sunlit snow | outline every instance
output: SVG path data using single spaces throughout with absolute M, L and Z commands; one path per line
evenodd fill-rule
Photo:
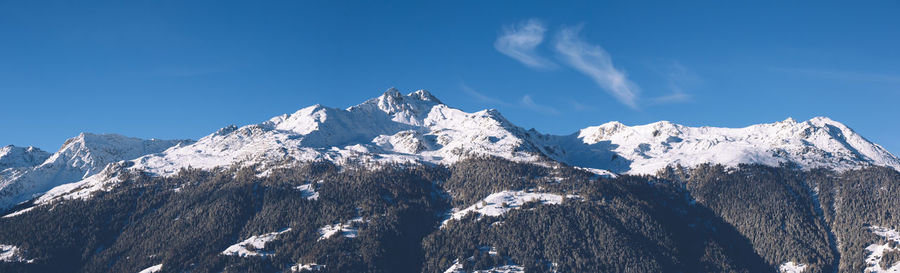
M 449 218 L 442 223 L 442 227 L 447 224 L 450 220 L 454 220 L 459 219 L 471 212 L 481 215 L 494 216 L 499 216 L 513 209 L 518 209 L 521 205 L 531 201 L 538 201 L 544 204 L 560 204 L 565 197 L 561 195 L 549 193 L 530 192 L 522 191 L 504 191 L 491 194 L 475 204 L 461 210 L 455 209 L 452 213 Z
M 2 218 L 9 218 L 21 215 L 30 211 L 34 209 L 34 207 L 27 207 L 29 208 L 22 209 L 8 214 L 3 216 Z
M 325 269 L 326 265 L 321 265 L 314 263 L 310 263 L 308 264 L 298 264 L 291 267 L 291 271 L 297 272 L 302 271 L 319 271 Z
M 779 269 L 780 273 L 800 273 L 804 272 L 808 265 L 791 262 L 787 262 L 783 264 L 779 267 Z
M 162 270 L 163 264 L 158 264 L 153 266 L 152 266 L 142 270 L 139 272 L 137 273 L 154 273 L 159 272 Z
M 805 168 L 826 167 L 840 170 L 873 164 L 889 166 L 900 170 L 900 160 L 882 147 L 867 140 L 843 124 L 824 117 L 817 117 L 804 122 L 798 122 L 792 119 L 768 124 L 761 124 L 740 128 L 688 127 L 664 121 L 645 125 L 629 126 L 616 122 L 586 128 L 579 131 L 578 136 L 584 144 L 605 146 L 630 163 L 629 174 L 652 174 L 669 165 L 694 166 L 703 163 L 716 163 L 733 166 L 743 163 L 757 163 L 774 166 L 784 162 L 794 162 Z M 569 163 L 578 166 L 590 166 L 596 162 L 596 158 L 568 158 Z
M 32 259 L 26 259 L 21 249 L 16 246 L 10 245 L 0 244 L 0 262 L 20 262 L 31 263 L 35 261 Z
M 264 251 L 266 243 L 270 242 L 276 239 L 278 235 L 282 234 L 291 230 L 290 227 L 281 231 L 252 236 L 246 240 L 230 246 L 220 254 L 225 255 L 244 257 L 253 256 L 266 256 L 272 254 Z
M 168 148 L 181 143 L 193 143 L 185 140 L 146 140 L 113 134 L 99 134 L 83 133 L 66 141 L 60 150 L 51 155 L 41 151 L 29 148 L 19 149 L 9 146 L 0 148 L 0 203 L 0 210 L 9 208 L 19 203 L 30 200 L 37 194 L 41 194 L 57 186 L 79 181 L 95 175 L 104 170 L 109 164 L 123 160 L 129 160 L 145 155 L 160 152 Z M 3 169 L 5 166 L 13 166 L 13 169 Z
M 301 192 L 301 196 L 307 199 L 308 200 L 317 200 L 319 196 L 319 194 L 315 189 L 315 184 L 313 183 L 309 183 L 294 187 Z
M 900 273 L 900 262 L 896 263 L 888 268 L 883 268 L 881 265 L 881 260 L 885 251 L 900 251 L 900 247 L 891 247 L 892 241 L 895 245 L 900 243 L 900 233 L 896 230 L 884 227 L 877 226 L 873 226 L 869 228 L 871 232 L 881 237 L 887 242 L 883 244 L 872 244 L 865 248 L 869 252 L 870 252 L 866 259 L 867 266 L 863 272 L 892 273 Z
M 514 161 L 544 164 L 550 159 L 586 169 L 600 176 L 613 176 L 617 173 L 653 174 L 669 165 L 695 166 L 704 163 L 715 163 L 733 166 L 743 163 L 757 163 L 775 166 L 791 161 L 804 168 L 824 167 L 841 170 L 871 165 L 881 165 L 900 169 L 900 160 L 878 145 L 870 142 L 841 123 L 821 116 L 801 123 L 790 119 L 784 121 L 738 128 L 689 127 L 663 121 L 645 125 L 628 126 L 615 122 L 589 127 L 568 135 L 551 135 L 524 129 L 507 120 L 496 109 L 468 113 L 446 105 L 426 91 L 422 90 L 403 95 L 393 88 L 381 95 L 355 106 L 343 109 L 315 105 L 256 124 L 239 127 L 229 126 L 188 145 L 178 145 L 161 152 L 140 157 L 125 164 L 129 170 L 142 170 L 154 175 L 168 176 L 177 174 L 183 168 L 209 169 L 235 165 L 256 167 L 259 175 L 267 174 L 269 170 L 298 162 L 321 161 L 368 166 L 384 163 L 428 163 L 451 164 L 472 156 L 494 156 Z M 93 192 L 107 189 L 116 184 L 115 178 L 96 174 L 79 182 L 54 188 L 42 197 L 40 204 L 57 199 L 90 197 Z M 98 171 L 104 166 L 93 165 L 91 170 Z
M 322 240 L 327 239 L 339 234 L 342 236 L 349 238 L 353 238 L 357 237 L 358 233 L 358 228 L 355 223 L 361 223 L 365 221 L 360 217 L 358 217 L 343 223 L 338 223 L 331 225 L 326 226 L 319 229 L 320 238 L 317 240 Z
M 473 273 L 524 273 L 524 267 L 516 265 L 505 265 L 501 266 L 495 267 L 489 269 L 483 270 L 477 270 L 471 272 Z M 444 273 L 468 273 L 463 269 L 463 265 L 457 260 L 451 267 L 447 269 Z

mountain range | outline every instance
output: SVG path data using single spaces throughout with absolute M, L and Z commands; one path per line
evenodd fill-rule
M 691 127 L 663 121 L 633 127 L 612 121 L 564 135 L 547 134 L 517 126 L 494 109 L 469 113 L 449 106 L 425 90 L 404 94 L 393 88 L 374 98 L 344 109 L 314 105 L 255 124 L 222 128 L 197 140 L 146 140 L 113 134 L 83 133 L 66 141 L 55 154 L 32 147 L 4 146 L 0 153 L 0 272 L 621 272 L 900 272 L 900 159 L 843 124 L 822 116 L 801 122 L 791 119 L 739 128 Z
M 254 166 L 261 172 L 299 162 L 326 160 L 340 164 L 405 163 L 450 164 L 470 156 L 495 156 L 518 162 L 560 162 L 573 166 L 588 168 L 599 174 L 653 174 L 668 166 L 691 167 L 706 163 L 734 166 L 741 164 L 761 164 L 773 166 L 792 163 L 804 169 L 821 168 L 843 170 L 875 165 L 900 169 L 900 160 L 878 144 L 872 143 L 843 124 L 825 117 L 818 117 L 799 122 L 789 118 L 783 121 L 740 128 L 690 127 L 662 121 L 645 125 L 629 126 L 615 121 L 585 128 L 569 135 L 549 135 L 517 126 L 492 109 L 469 113 L 446 105 L 424 89 L 404 95 L 392 87 L 380 96 L 345 109 L 314 105 L 255 124 L 238 127 L 231 125 L 198 140 L 142 140 L 113 134 L 103 135 L 84 133 L 65 142 L 59 151 L 51 155 L 36 148 L 7 146 L 0 150 L 0 207 L 8 208 L 47 192 L 37 200 L 43 202 L 62 197 L 84 197 L 117 181 L 112 173 L 127 168 L 162 176 L 173 175 L 185 168 L 210 169 L 235 165 Z M 107 165 L 119 161 L 128 161 L 99 175 Z

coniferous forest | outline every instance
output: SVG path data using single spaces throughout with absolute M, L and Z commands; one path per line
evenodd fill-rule
M 306 163 L 271 171 L 267 176 L 258 176 L 253 167 L 206 170 L 186 169 L 174 176 L 162 177 L 133 172 L 119 174 L 119 184 L 88 199 L 73 199 L 40 206 L 15 216 L 0 218 L 0 242 L 18 246 L 31 263 L 0 263 L 0 272 L 135 272 L 162 263 L 162 272 L 278 272 L 303 271 L 340 272 L 444 272 L 451 267 L 468 272 L 516 264 L 526 272 L 776 272 L 786 261 L 808 265 L 805 272 L 861 272 L 866 266 L 866 246 L 883 241 L 869 230 L 873 226 L 900 228 L 900 172 L 881 166 L 835 173 L 826 169 L 802 170 L 792 166 L 741 165 L 734 168 L 706 164 L 692 168 L 668 167 L 655 176 L 629 176 L 605 177 L 564 165 L 537 165 L 484 157 L 470 159 L 451 165 L 387 165 L 351 167 L 324 162 Z M 564 197 L 558 204 L 531 200 L 497 217 L 474 213 L 443 223 L 452 208 L 477 207 L 483 198 L 500 191 L 553 193 Z M 226 255 L 222 252 L 245 239 L 274 232 L 281 232 L 263 245 L 245 247 L 255 255 Z M 900 261 L 899 253 L 888 251 L 882 260 L 885 268 Z M 337 235 L 323 236 L 323 227 L 339 227 Z

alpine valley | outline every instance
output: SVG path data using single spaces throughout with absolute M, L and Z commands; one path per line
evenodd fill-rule
M 345 109 L 314 105 L 252 125 L 228 126 L 197 140 L 145 140 L 112 134 L 81 133 L 52 154 L 33 147 L 6 146 L 0 149 L 0 272 L 851 272 L 900 272 L 900 159 L 843 124 L 822 116 L 801 122 L 792 119 L 742 128 L 688 127 L 664 121 L 632 127 L 613 121 L 565 135 L 552 135 L 516 126 L 494 109 L 468 113 L 446 105 L 424 89 L 404 95 L 391 88 L 382 95 Z

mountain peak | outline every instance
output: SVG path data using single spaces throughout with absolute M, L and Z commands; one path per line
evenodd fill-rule
M 7 168 L 26 167 L 32 167 L 40 164 L 50 157 L 50 154 L 38 148 L 32 146 L 26 147 L 20 147 L 9 145 L 4 147 L 0 147 L 0 171 Z
M 124 159 L 135 158 L 142 155 L 160 152 L 179 143 L 188 142 L 193 142 L 190 140 L 165 140 L 151 139 L 147 140 L 138 138 L 124 136 L 119 134 L 97 134 L 86 132 L 82 132 L 78 136 L 68 139 L 59 150 L 49 158 L 45 164 L 56 162 L 60 160 L 65 160 L 66 164 L 93 173 L 100 171 L 106 164 Z
M 820 127 L 824 127 L 828 125 L 835 126 L 843 130 L 846 130 L 850 128 L 848 127 L 842 123 L 834 120 L 828 117 L 822 116 L 817 116 L 819 117 L 814 117 L 808 120 L 807 123 Z
M 390 87 L 384 92 L 382 96 L 390 96 L 397 97 L 401 96 L 401 94 L 398 89 L 394 87 Z
M 412 98 L 416 98 L 423 101 L 428 101 L 439 104 L 443 104 L 442 102 L 428 91 L 424 89 L 422 89 L 408 94 L 407 96 Z
M 349 112 L 356 112 L 360 111 L 364 112 L 377 111 L 383 112 L 391 116 L 393 121 L 413 125 L 421 125 L 431 108 L 443 103 L 426 90 L 419 90 L 403 96 L 396 88 L 390 88 L 378 97 L 370 99 L 358 105 L 347 108 Z
M 367 101 L 362 104 L 375 103 L 384 109 L 395 105 L 406 104 L 424 103 L 429 104 L 441 104 L 443 103 L 427 90 L 421 89 L 410 93 L 406 95 L 401 94 L 398 89 L 392 87 L 385 91 L 381 96 L 367 100 Z
M 160 140 L 154 139 L 146 140 L 115 134 L 96 134 L 84 132 L 75 137 L 68 139 L 58 152 L 51 155 L 32 147 L 24 148 L 9 146 L 0 149 L 0 172 L 5 168 L 4 163 L 5 159 L 4 150 L 16 150 L 20 158 L 31 158 L 30 163 L 23 166 L 28 168 L 11 177 L 0 177 L 0 211 L 20 202 L 29 200 L 35 194 L 44 192 L 56 186 L 77 181 L 98 173 L 111 163 L 123 160 L 130 160 L 144 155 L 159 153 L 170 147 L 190 141 L 182 140 Z

